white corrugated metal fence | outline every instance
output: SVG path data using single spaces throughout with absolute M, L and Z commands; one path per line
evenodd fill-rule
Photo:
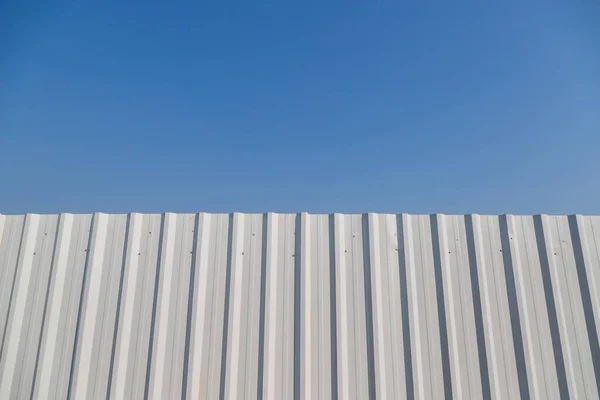
M 150 214 L 98 215 L 0 215 L 0 399 L 318 399 L 527 399 L 597 399 L 599 395 L 600 351 L 597 334 L 600 314 L 600 217 L 568 216 L 393 215 L 389 214 L 342 215 L 278 214 Z

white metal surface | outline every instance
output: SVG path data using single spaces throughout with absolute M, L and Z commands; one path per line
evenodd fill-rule
M 600 315 L 600 217 L 578 216 L 383 215 L 235 214 L 166 214 L 160 215 L 0 215 L 0 399 L 331 399 L 430 399 L 599 398 L 600 352 L 597 333 Z

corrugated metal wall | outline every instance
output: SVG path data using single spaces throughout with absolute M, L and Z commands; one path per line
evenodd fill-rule
M 357 215 L 202 214 L 52 215 L 0 216 L 0 399 L 215 399 L 219 398 L 314 399 L 568 398 L 595 399 L 599 396 L 600 352 L 597 334 L 600 308 L 600 217 L 396 215 L 371 214 Z

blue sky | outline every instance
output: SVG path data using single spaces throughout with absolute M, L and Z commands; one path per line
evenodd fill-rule
M 0 2 L 0 213 L 113 212 L 273 212 L 548 213 L 600 214 L 600 5 L 599 1 L 529 2 L 442 2 L 430 6 L 396 2 L 250 2 L 172 3 L 161 1 L 54 2 Z

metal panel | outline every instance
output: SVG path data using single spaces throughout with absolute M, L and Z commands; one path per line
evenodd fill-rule
M 600 379 L 600 217 L 568 216 L 393 215 L 389 214 L 342 215 L 276 214 L 217 214 L 99 215 L 0 215 L 0 399 L 229 399 L 262 398 L 271 399 L 419 399 L 598 398 Z

